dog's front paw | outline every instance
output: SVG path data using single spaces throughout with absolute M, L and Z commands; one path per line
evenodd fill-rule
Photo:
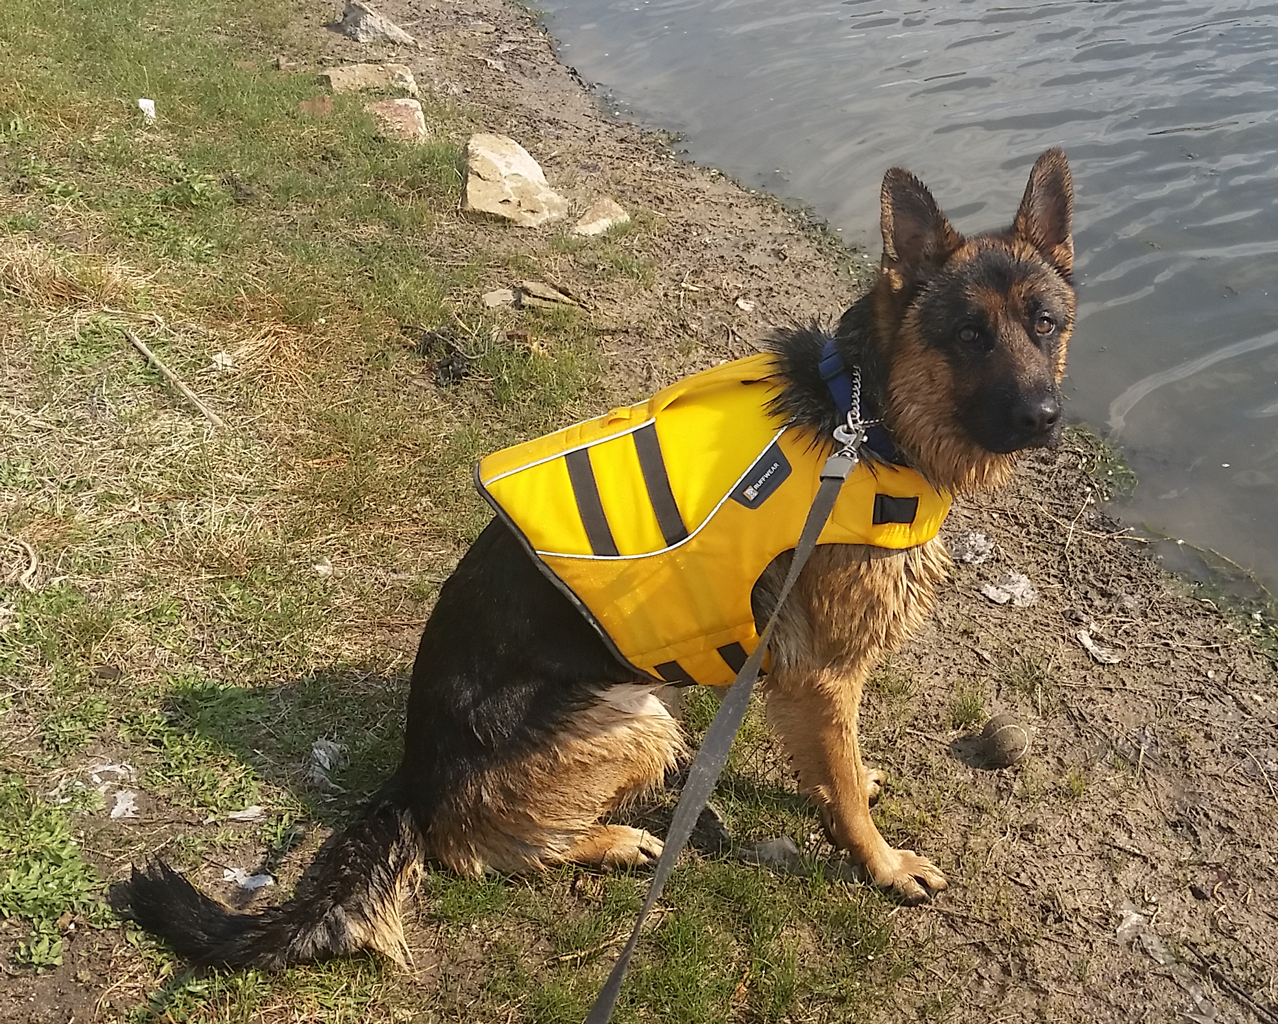
M 912 851 L 887 847 L 881 856 L 866 865 L 867 872 L 876 884 L 882 888 L 896 893 L 906 904 L 918 904 L 928 901 L 937 892 L 947 887 L 947 880 L 941 871 L 929 860 Z

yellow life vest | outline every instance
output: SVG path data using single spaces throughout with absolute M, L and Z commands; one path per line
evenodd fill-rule
M 600 631 L 616 655 L 643 674 L 670 682 L 722 685 L 731 681 L 759 640 L 749 598 L 755 582 L 774 557 L 795 546 L 818 487 L 826 452 L 811 431 L 786 427 L 766 408 L 782 387 L 772 355 L 762 354 L 723 365 L 675 383 L 649 400 L 492 454 L 475 466 L 476 487 L 559 586 Z M 950 497 L 932 488 L 912 469 L 862 462 L 847 480 L 818 542 L 905 549 L 933 539 L 950 507 Z

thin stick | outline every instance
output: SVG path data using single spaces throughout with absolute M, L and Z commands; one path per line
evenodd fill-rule
M 218 428 L 224 428 L 224 422 L 204 404 L 131 330 L 124 328 L 123 332 L 137 350 L 147 358 L 164 377 L 184 395 L 202 414 L 212 425 Z
M 31 584 L 39 567 L 39 557 L 33 546 L 21 538 L 16 536 L 6 538 L 7 543 L 17 547 L 26 557 L 28 565 L 24 570 L 16 570 L 8 574 L 4 580 L 6 584 L 16 579 L 19 585 L 30 593 L 36 588 Z

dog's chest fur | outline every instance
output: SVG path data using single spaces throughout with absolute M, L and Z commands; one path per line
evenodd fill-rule
M 800 576 L 794 592 L 781 611 L 772 647 L 773 671 L 818 665 L 843 673 L 897 648 L 919 629 L 934 605 L 937 589 L 945 579 L 951 562 L 939 537 L 915 548 L 895 550 L 858 545 L 823 545 L 817 548 Z M 772 564 L 755 587 L 755 615 L 761 624 L 771 612 L 790 560 L 787 554 Z

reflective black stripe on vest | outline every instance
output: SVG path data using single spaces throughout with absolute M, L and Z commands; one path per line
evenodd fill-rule
M 680 685 L 696 685 L 696 681 L 676 660 L 654 666 L 654 670 L 662 679 L 668 683 Z
M 614 539 L 603 508 L 588 450 L 583 448 L 567 453 L 564 458 L 578 509 L 588 540 L 595 555 L 618 556 L 619 552 Z
M 729 644 L 718 647 L 717 651 L 722 659 L 734 673 L 739 673 L 748 659 L 748 654 L 740 643 L 734 642 Z
M 651 504 L 666 545 L 671 546 L 687 538 L 689 534 L 683 521 L 673 494 L 661 450 L 655 424 L 650 423 L 633 432 L 634 443 Z

